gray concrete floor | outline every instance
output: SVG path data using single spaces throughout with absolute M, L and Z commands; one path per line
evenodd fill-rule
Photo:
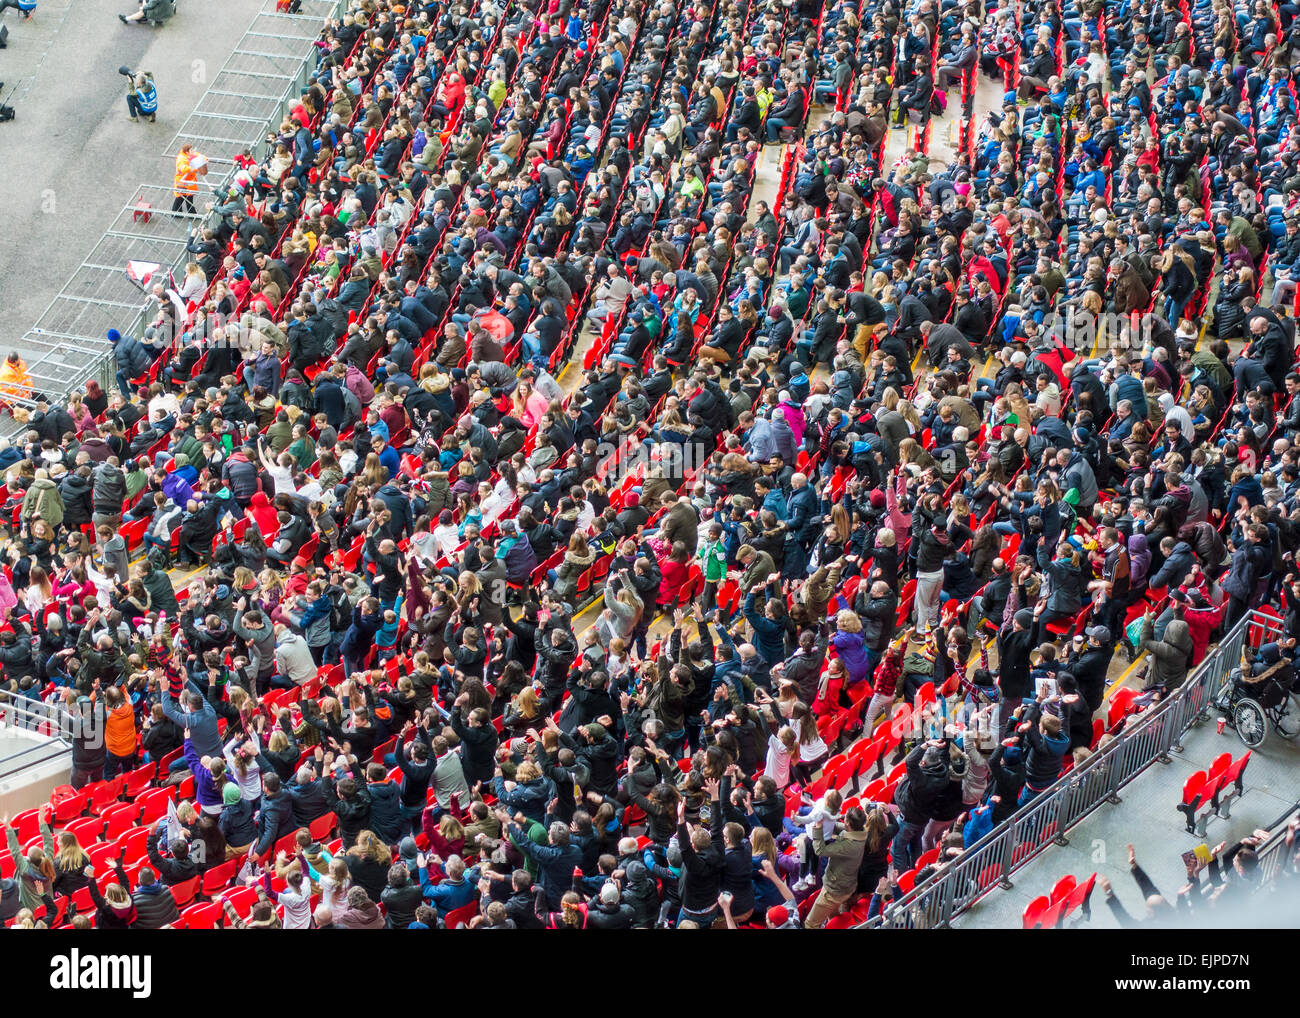
M 1047 894 L 1059 878 L 1070 873 L 1082 884 L 1093 872 L 1108 878 L 1125 909 L 1135 918 L 1143 915 L 1142 897 L 1128 870 L 1127 845 L 1133 843 L 1137 860 L 1160 892 L 1172 899 L 1187 881 L 1181 854 L 1204 842 L 1210 847 L 1249 835 L 1255 828 L 1271 824 L 1300 798 L 1300 746 L 1271 733 L 1253 754 L 1244 774 L 1245 794 L 1230 806 L 1230 818 L 1211 820 L 1205 839 L 1186 833 L 1183 815 L 1176 810 L 1184 781 L 1225 751 L 1238 758 L 1246 749 L 1230 728 L 1218 736 L 1214 721 L 1218 714 L 1211 710 L 1210 719 L 1191 730 L 1184 741 L 1182 753 L 1171 754 L 1170 764 L 1155 763 L 1122 791 L 1120 805 L 1104 805 L 1068 833 L 1069 846 L 1052 846 L 1012 877 L 1014 888 L 993 890 L 953 925 L 960 928 L 1020 928 L 1023 910 L 1037 896 Z M 1119 928 L 1097 887 L 1092 898 L 1090 928 L 1109 929 Z M 1291 916 L 1288 925 L 1296 925 L 1300 917 Z
M 9 47 L 0 52 L 0 80 L 5 81 L 4 101 L 16 107 L 17 119 L 0 125 L 0 159 L 4 160 L 6 228 L 0 236 L 0 350 L 14 347 L 80 265 L 121 209 L 134 200 L 142 183 L 171 185 L 172 169 L 162 150 L 191 112 L 265 0 L 180 0 L 177 15 L 161 28 L 121 25 L 116 14 L 134 11 L 134 0 L 43 0 L 30 21 L 6 10 L 3 22 L 9 29 Z M 131 123 L 127 118 L 124 80 L 117 72 L 119 65 L 153 72 L 160 98 L 157 123 Z

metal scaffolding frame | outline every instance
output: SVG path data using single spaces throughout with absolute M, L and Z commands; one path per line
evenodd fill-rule
M 316 66 L 314 43 L 326 19 L 341 16 L 347 0 L 303 0 L 296 15 L 275 11 L 276 0 L 267 0 L 189 117 L 165 148 L 154 183 L 142 183 L 131 203 L 125 206 L 22 340 L 35 390 L 33 399 L 5 397 L 11 405 L 32 407 L 36 394 L 60 402 L 94 376 L 108 392 L 114 385 L 115 366 L 106 334 L 110 328 L 138 336 L 156 307 L 125 270 L 129 260 L 159 264 L 179 278 L 187 259 L 186 244 L 191 232 L 209 219 L 202 207 L 204 192 L 197 195 L 198 213 L 172 213 L 172 178 L 176 155 L 184 142 L 193 143 L 210 161 L 206 183 L 212 192 L 227 187 L 237 168 L 233 158 L 248 149 L 258 158 L 265 154 L 265 135 L 274 131 Z M 12 419 L 0 424 L 0 432 L 11 434 L 22 429 Z

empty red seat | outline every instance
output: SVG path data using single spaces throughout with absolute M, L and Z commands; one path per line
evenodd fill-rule
M 204 872 L 200 892 L 207 897 L 214 897 L 221 893 L 235 876 L 237 872 L 237 860 L 232 860 L 218 864 Z
M 118 839 L 120 854 L 129 865 L 146 856 L 147 852 L 146 846 L 152 831 L 151 827 L 134 827 L 129 830 Z
M 96 839 L 105 826 L 105 820 L 101 817 L 86 817 L 74 820 L 65 825 L 64 830 L 77 838 L 78 842 L 84 846 L 88 845 Z
M 1075 878 L 1071 875 L 1066 875 L 1059 879 L 1052 889 L 1049 895 L 1049 900 L 1054 904 L 1058 903 L 1065 899 L 1074 889 L 1077 883 Z
M 131 829 L 139 813 L 139 803 L 124 803 L 106 810 L 103 815 L 104 824 L 103 837 L 107 840 L 111 840 Z
M 1039 896 L 1028 904 L 1022 914 L 1022 929 L 1044 929 L 1048 924 L 1049 913 L 1054 911 L 1048 896 Z
M 182 907 L 193 901 L 198 892 L 201 879 L 200 874 L 169 887 L 178 907 Z
M 1131 711 L 1133 703 L 1137 696 L 1137 692 L 1131 688 L 1123 687 L 1115 691 L 1110 700 L 1107 716 L 1107 726 L 1108 730 L 1114 731 L 1123 721 Z
M 157 765 L 152 762 L 128 773 L 125 777 L 122 792 L 128 797 L 133 798 L 148 787 L 156 775 Z
M 337 823 L 337 816 L 333 812 L 329 812 L 311 822 L 308 827 L 309 833 L 314 841 L 319 841 L 323 839 L 333 830 Z
M 447 929 L 455 929 L 463 927 L 479 914 L 479 901 L 475 899 L 462 907 L 449 911 L 444 919 L 445 924 Z

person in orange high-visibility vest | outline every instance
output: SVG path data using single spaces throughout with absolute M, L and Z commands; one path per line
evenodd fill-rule
M 32 380 L 26 365 L 18 352 L 14 349 L 0 365 L 0 401 L 7 397 L 14 397 L 22 399 L 30 399 L 33 392 Z
M 198 192 L 198 176 L 207 174 L 207 160 L 190 142 L 182 146 L 175 163 L 173 212 L 185 211 L 195 213 L 194 195 Z

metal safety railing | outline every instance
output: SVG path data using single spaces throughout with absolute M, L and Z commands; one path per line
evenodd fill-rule
M 944 928 L 992 890 L 1012 887 L 1011 876 L 1052 845 L 1068 845 L 1067 833 L 1102 805 L 1121 802 L 1119 791 L 1157 761 L 1168 761 L 1170 752 L 1180 750 L 1183 735 L 1206 714 L 1232 671 L 1240 665 L 1243 647 L 1249 640 L 1253 645 L 1282 633 L 1281 619 L 1252 610 L 1231 630 L 1177 691 L 1133 720 L 1115 739 L 1036 797 L 947 866 L 897 900 L 881 914 L 857 928 Z
M 13 733 L 21 735 L 26 745 L 0 756 L 0 779 L 45 762 L 55 759 L 69 751 L 72 745 L 72 738 L 82 720 L 70 713 L 59 703 L 48 703 L 37 700 L 22 699 L 11 697 L 0 703 L 0 735 Z
M 228 188 L 238 168 L 233 158 L 247 150 L 257 159 L 265 153 L 266 135 L 277 131 L 290 102 L 297 97 L 316 67 L 315 41 L 326 19 L 342 16 L 348 0 L 303 0 L 296 15 L 275 11 L 276 0 L 267 0 L 161 158 L 157 183 L 144 183 L 19 344 L 33 382 L 32 397 L 5 396 L 11 406 L 31 409 L 39 396 L 58 404 L 94 377 L 106 391 L 112 391 L 116 371 L 106 333 L 111 328 L 138 337 L 157 308 L 126 273 L 128 260 L 156 264 L 179 278 L 189 257 L 185 247 L 192 231 L 210 219 L 197 195 L 198 213 L 172 213 L 172 174 L 180 145 L 190 141 L 210 160 L 209 182 L 213 193 Z M 12 436 L 24 427 L 9 417 L 0 426 L 0 434 Z
M 1259 875 L 1261 886 L 1265 887 L 1279 875 L 1289 863 L 1287 852 L 1290 847 L 1287 840 L 1289 821 L 1300 813 L 1300 802 L 1292 807 L 1268 829 L 1270 832 L 1268 838 L 1256 848 L 1256 855 L 1259 865 Z

